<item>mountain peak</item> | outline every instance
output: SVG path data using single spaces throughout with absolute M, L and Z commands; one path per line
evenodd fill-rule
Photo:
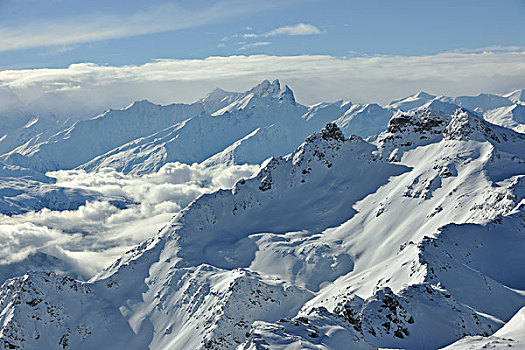
M 423 91 L 422 91 L 410 96 L 390 102 L 388 106 L 398 109 L 402 111 L 406 112 L 412 109 L 420 107 L 426 103 L 436 98 L 436 96 L 427 93 Z
M 513 131 L 502 128 L 488 122 L 481 117 L 473 113 L 466 109 L 460 108 L 452 115 L 449 123 L 443 132 L 446 139 L 465 140 L 473 139 L 482 140 L 486 140 L 492 143 L 494 142 L 499 143 L 506 141 L 511 137 Z
M 125 110 L 141 108 L 143 108 L 151 106 L 156 106 L 155 104 L 146 99 L 142 99 L 144 100 L 139 100 L 135 101 L 123 109 Z
M 321 130 L 321 136 L 324 140 L 335 139 L 333 140 L 345 141 L 345 137 L 344 137 L 343 133 L 335 123 L 327 123 L 325 127 Z
M 206 100 L 210 100 L 219 101 L 230 94 L 230 93 L 222 89 L 217 87 L 207 95 L 204 99 Z
M 508 94 L 507 94 L 503 96 L 507 98 L 510 100 L 515 103 L 525 103 L 525 88 L 521 88 L 523 89 L 518 89 Z
M 248 91 L 248 92 L 260 97 L 270 97 L 277 98 L 281 100 L 287 101 L 293 104 L 296 104 L 296 101 L 293 92 L 287 84 L 281 90 L 281 85 L 279 80 L 275 79 L 272 83 L 268 80 L 265 80 Z
M 251 93 L 258 96 L 265 97 L 269 96 L 274 97 L 278 97 L 281 92 L 281 88 L 279 80 L 275 79 L 271 84 L 269 80 L 265 80 L 248 91 Z
M 281 92 L 279 96 L 280 101 L 281 100 L 285 100 L 293 104 L 297 103 L 296 102 L 293 91 L 290 89 L 288 85 L 285 85 L 284 89 Z
M 423 91 L 419 91 L 418 93 L 413 96 L 417 98 L 421 98 L 428 99 L 435 98 L 436 96 L 430 94 Z

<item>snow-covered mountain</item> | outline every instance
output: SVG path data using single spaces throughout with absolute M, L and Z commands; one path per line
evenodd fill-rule
M 191 104 L 176 104 L 161 106 L 145 101 L 138 101 L 122 110 L 111 110 L 92 119 L 79 121 L 65 129 L 67 123 L 52 127 L 38 119 L 32 120 L 8 133 L 0 141 L 0 158 L 3 162 L 42 172 L 52 170 L 82 168 L 90 171 L 110 167 L 126 173 L 144 174 L 156 171 L 166 163 L 177 161 L 188 163 L 201 162 L 212 164 L 220 162 L 257 164 L 271 156 L 287 154 L 300 144 L 302 140 L 328 122 L 336 122 L 346 135 L 371 136 L 379 133 L 386 128 L 390 119 L 395 112 L 422 109 L 432 109 L 451 114 L 460 106 L 478 113 L 493 123 L 514 129 L 521 132 L 525 130 L 523 106 L 518 91 L 505 96 L 489 94 L 456 97 L 436 96 L 423 92 L 392 102 L 385 108 L 376 104 L 357 105 L 347 102 L 323 103 L 309 107 L 301 105 L 295 101 L 294 94 L 288 86 L 282 87 L 276 79 L 274 82 L 265 81 L 246 92 L 228 92 L 217 88 L 204 98 Z M 194 135 L 207 135 L 198 139 Z
M 485 119 L 493 123 L 510 128 L 520 132 L 525 133 L 525 104 L 516 104 L 506 107 L 502 107 L 487 111 L 484 114 Z
M 407 111 L 428 108 L 437 110 L 448 114 L 452 113 L 459 107 L 464 108 L 483 116 L 487 120 L 495 124 L 511 128 L 519 132 L 525 132 L 524 106 L 523 97 L 523 89 L 502 96 L 491 94 L 483 93 L 476 96 L 460 96 L 456 97 L 436 96 L 423 92 L 398 100 L 393 101 L 386 107 L 395 110 Z
M 50 137 L 73 124 L 72 119 L 58 119 L 57 117 L 49 115 L 43 116 L 30 116 L 24 115 L 17 118 L 8 118 L 4 119 L 0 118 L 0 154 L 7 153 L 20 146 L 29 147 L 36 144 L 47 141 Z
M 5 159 L 6 163 L 13 164 L 43 172 L 53 170 L 73 168 L 124 143 L 149 135 L 155 131 L 163 129 L 186 119 L 188 115 L 198 114 L 202 112 L 202 105 L 172 105 L 161 107 L 146 101 L 139 101 L 122 110 L 110 110 L 103 114 L 92 119 L 77 122 L 72 126 L 54 135 L 45 142 L 25 144 L 8 153 Z
M 337 120 L 345 133 L 366 137 L 385 129 L 393 112 L 378 105 L 353 105 L 348 102 L 325 103 L 309 107 L 298 104 L 288 86 L 281 88 L 279 81 L 271 82 L 266 81 L 243 93 L 228 92 L 217 89 L 204 98 L 189 105 L 179 104 L 160 106 L 144 101 L 136 102 L 123 110 L 111 110 L 93 119 L 79 122 L 44 141 L 40 139 L 26 143 L 2 156 L 4 162 L 40 171 L 79 168 L 94 170 L 109 166 L 126 173 L 147 173 L 155 171 L 168 162 L 178 161 L 187 163 L 202 162 L 213 156 L 207 163 L 213 163 L 222 158 L 237 163 L 259 163 L 273 155 L 284 155 L 290 152 L 308 136 L 328 122 Z M 207 135 L 198 138 L 194 135 Z
M 131 250 L 88 283 L 51 273 L 30 273 L 4 282 L 0 292 L 0 341 L 5 348 L 138 349 L 172 349 L 352 348 L 361 349 L 390 348 L 435 349 L 449 345 L 458 348 L 516 337 L 513 342 L 519 344 L 525 293 L 525 251 L 525 135 L 487 122 L 479 114 L 463 109 L 446 112 L 452 103 L 421 95 L 410 111 L 395 111 L 384 131 L 365 140 L 358 136 L 347 137 L 333 122 L 310 136 L 288 156 L 269 158 L 255 176 L 238 181 L 233 188 L 201 196 L 178 214 L 155 236 Z M 163 140 L 162 147 L 190 137 L 183 124 L 196 123 L 192 130 L 221 130 L 225 133 L 235 133 L 225 126 L 243 124 L 243 116 L 261 120 L 261 111 L 272 106 L 269 125 L 250 130 L 252 123 L 235 143 L 230 141 L 208 161 L 219 162 L 249 156 L 248 150 L 265 145 L 256 137 L 259 133 L 271 141 L 281 139 L 270 131 L 294 110 L 305 125 L 337 119 L 343 126 L 365 117 L 378 106 L 354 106 L 340 102 L 304 108 L 295 104 L 287 90 L 265 83 L 247 95 L 224 96 L 219 90 L 212 94 L 227 104 L 212 115 L 201 114 L 202 122 L 189 120 L 137 141 L 138 151 L 147 149 L 145 141 Z M 378 120 L 386 118 L 393 105 L 386 109 L 379 107 Z M 130 143 L 113 156 L 134 148 Z M 224 117 L 237 122 L 221 124 Z
M 427 93 L 422 90 L 414 95 L 400 99 L 392 101 L 388 106 L 392 108 L 406 112 L 413 109 L 416 109 L 433 100 L 436 99 L 436 96 Z

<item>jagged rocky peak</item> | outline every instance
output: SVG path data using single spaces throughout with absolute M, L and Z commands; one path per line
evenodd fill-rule
M 315 133 L 310 136 L 306 139 L 306 142 L 312 142 L 316 140 L 320 137 L 324 140 L 335 140 L 344 142 L 346 140 L 343 133 L 335 123 L 327 123 L 325 127 L 318 133 Z
M 289 102 L 295 103 L 295 98 L 293 92 L 288 85 L 285 85 L 284 88 L 281 88 L 281 85 L 278 79 L 276 79 L 272 82 L 268 81 L 270 80 L 265 80 L 248 91 L 250 93 L 252 93 L 257 96 L 264 97 L 269 97 L 278 98 L 281 100 L 285 100 Z
M 66 349 L 92 349 L 104 344 L 103 348 L 112 349 L 122 348 L 125 344 L 129 344 L 128 340 L 120 337 L 132 337 L 131 328 L 117 310 L 112 308 L 109 303 L 102 299 L 85 283 L 51 272 L 43 272 L 39 273 L 29 272 L 23 276 L 7 280 L 0 289 L 0 308 L 4 311 L 0 315 L 0 323 L 2 327 L 0 334 L 0 348 L 5 349 L 36 349 L 43 348 Z
M 296 151 L 284 158 L 285 160 L 292 159 L 292 163 L 298 166 L 308 163 L 317 163 L 322 165 L 322 167 L 331 168 L 339 158 L 344 162 L 357 159 L 374 158 L 371 153 L 377 148 L 360 137 L 355 135 L 345 138 L 344 134 L 335 123 L 329 123 L 319 132 L 315 133 L 310 136 L 298 147 Z
M 345 141 L 345 138 L 342 132 L 339 128 L 335 123 L 328 123 L 321 131 L 321 137 L 326 140 L 333 139 L 343 141 Z
M 458 108 L 451 114 L 446 113 L 432 108 L 424 108 L 415 111 L 405 112 L 399 112 L 394 115 L 389 123 L 386 133 L 393 134 L 401 134 L 418 133 L 422 136 L 427 133 L 434 134 L 442 134 L 448 138 L 464 139 L 476 131 L 491 139 L 495 140 L 493 135 L 499 127 L 488 122 L 478 115 L 464 108 Z
M 413 132 L 421 132 L 430 131 L 434 129 L 442 129 L 439 131 L 436 130 L 434 133 L 441 133 L 443 128 L 450 117 L 443 113 L 430 109 L 424 109 L 422 110 L 406 113 L 400 112 L 396 113 L 391 119 L 387 128 L 386 132 L 391 133 L 403 133 L 408 131 Z
M 319 132 L 313 134 L 306 139 L 293 155 L 293 162 L 296 164 L 300 163 L 306 158 L 312 157 L 321 161 L 321 160 L 331 167 L 331 163 L 325 159 L 331 157 L 332 159 L 347 140 L 362 140 L 359 136 L 353 136 L 348 139 L 345 138 L 343 133 L 335 123 L 329 123 Z
M 443 132 L 446 139 L 465 140 L 471 139 L 484 140 L 491 142 L 501 143 L 509 140 L 509 138 L 519 138 L 523 141 L 525 137 L 508 129 L 497 126 L 488 122 L 481 117 L 465 109 L 458 109 L 452 116 L 450 122 L 444 130 Z
M 296 102 L 293 91 L 290 89 L 288 85 L 285 85 L 285 86 L 281 92 L 280 96 L 279 94 L 279 99 L 282 100 L 287 101 L 293 104 L 296 104 Z
M 430 108 L 407 112 L 399 112 L 394 115 L 390 121 L 386 131 L 379 135 L 378 140 L 380 144 L 384 145 L 385 143 L 392 142 L 397 146 L 406 146 L 419 145 L 426 140 L 438 138 L 461 140 L 475 139 L 480 141 L 485 140 L 499 143 L 507 140 L 510 134 L 516 134 L 511 131 L 485 121 L 482 117 L 464 108 L 458 108 L 454 113 L 449 114 Z
M 280 83 L 278 79 L 276 79 L 272 82 L 268 81 L 270 80 L 265 80 L 251 89 L 250 88 L 249 92 L 262 97 L 270 96 L 274 97 L 278 97 L 281 92 L 281 88 Z

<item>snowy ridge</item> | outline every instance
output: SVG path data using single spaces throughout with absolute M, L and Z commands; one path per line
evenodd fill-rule
M 277 100 L 274 96 L 263 93 L 261 96 L 251 93 L 211 115 L 204 115 L 189 119 L 152 135 L 129 143 L 91 161 L 82 167 L 88 170 L 97 169 L 106 166 L 111 166 L 125 172 L 140 173 L 150 172 L 158 169 L 167 162 L 178 161 L 190 163 L 203 161 L 248 135 L 258 128 L 274 126 L 275 132 L 290 136 L 274 146 L 273 150 L 283 152 L 283 147 L 287 151 L 290 147 L 290 140 L 300 142 L 297 135 L 304 133 L 295 129 L 305 108 L 286 101 Z M 251 156 L 244 162 L 259 163 L 268 157 L 272 145 L 269 150 L 265 149 L 258 151 L 252 149 Z M 208 135 L 200 140 L 195 139 L 195 134 Z M 255 135 L 256 139 L 261 135 Z
M 523 133 L 524 127 L 522 107 L 524 102 L 519 99 L 523 97 L 523 89 L 521 89 L 509 94 L 502 96 L 484 93 L 477 96 L 459 96 L 454 98 L 445 96 L 434 96 L 423 92 L 398 100 L 393 101 L 386 107 L 392 109 L 407 112 L 419 109 L 431 109 L 448 114 L 452 114 L 456 109 L 460 107 L 479 114 L 492 123 L 510 128 Z
M 0 148 L 0 154 L 8 153 L 18 147 L 22 146 L 26 148 L 39 143 L 46 141 L 55 134 L 73 125 L 73 119 L 60 119 L 54 116 L 32 116 L 28 117 L 24 116 L 13 120 L 9 119 L 4 121 L 0 120 Z
M 514 102 L 520 104 L 524 104 L 525 102 L 525 89 L 519 89 L 503 96 Z

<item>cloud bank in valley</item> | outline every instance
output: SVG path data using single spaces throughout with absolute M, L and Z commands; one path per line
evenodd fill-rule
M 42 69 L 8 70 L 0 72 L 0 112 L 12 111 L 20 104 L 25 111 L 36 113 L 51 113 L 89 116 L 109 108 L 121 108 L 135 100 L 146 99 L 156 103 L 191 102 L 201 97 L 216 87 L 234 91 L 244 91 L 264 79 L 278 78 L 292 87 L 299 101 L 306 104 L 343 99 L 348 99 L 357 102 L 375 102 L 382 103 L 423 90 L 436 94 L 455 95 L 489 92 L 502 93 L 523 87 L 525 79 L 525 49 L 518 47 L 504 47 L 473 51 L 449 52 L 424 56 L 369 56 L 344 58 L 323 55 L 275 56 L 263 55 L 216 57 L 202 59 L 163 59 L 141 65 L 113 66 L 103 66 L 90 63 L 73 64 L 66 68 L 58 69 Z
M 107 202 L 89 202 L 77 210 L 57 212 L 48 209 L 10 217 L 0 215 L 0 278 L 9 273 L 3 266 L 21 261 L 38 252 L 46 253 L 68 263 L 73 271 L 66 271 L 78 276 L 90 277 L 109 264 L 132 246 L 152 236 L 169 221 L 171 217 L 200 195 L 222 188 L 231 188 L 238 179 L 250 177 L 260 167 L 251 165 L 204 167 L 197 164 L 168 163 L 156 173 L 143 176 L 125 175 L 112 169 L 104 169 L 98 172 L 87 173 L 81 170 L 59 171 L 48 174 L 57 178 L 57 184 L 61 186 L 96 190 L 107 195 L 116 195 L 128 198 L 136 203 L 125 209 L 120 209 Z

